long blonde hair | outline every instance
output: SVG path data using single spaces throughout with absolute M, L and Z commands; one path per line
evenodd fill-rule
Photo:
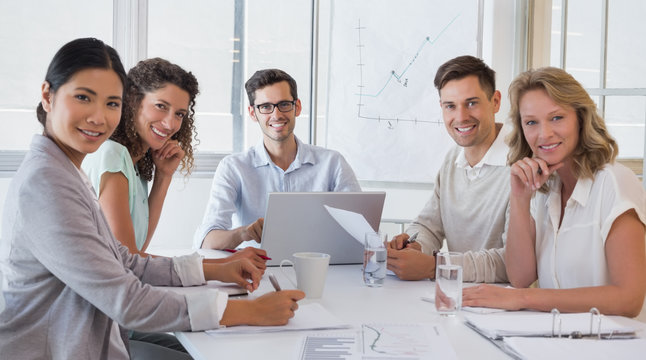
M 618 152 L 618 146 L 607 130 L 604 120 L 598 113 L 595 103 L 579 82 L 562 69 L 551 67 L 538 68 L 540 69 L 526 71 L 515 78 L 509 88 L 509 96 L 511 104 L 510 117 L 513 124 L 513 128 L 507 139 L 510 150 L 508 156 L 508 164 L 512 164 L 526 157 L 532 157 L 533 153 L 523 133 L 519 105 L 520 100 L 527 91 L 543 89 L 553 101 L 562 106 L 573 108 L 576 113 L 580 128 L 579 141 L 572 155 L 573 161 L 573 173 L 578 178 L 593 178 L 595 173 L 606 164 L 614 161 Z

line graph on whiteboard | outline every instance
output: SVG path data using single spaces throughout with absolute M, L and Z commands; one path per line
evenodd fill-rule
M 477 53 L 478 0 L 458 0 L 449 2 L 440 0 L 411 0 L 394 2 L 386 0 L 356 0 L 352 1 L 335 1 L 332 7 L 327 102 L 326 111 L 325 146 L 339 151 L 345 156 L 360 180 L 428 183 L 433 181 L 446 152 L 453 144 L 443 125 L 438 93 L 433 84 L 436 69 L 443 63 L 456 56 Z
M 435 43 L 455 21 L 459 15 L 457 15 L 448 23 L 436 37 L 432 39 L 430 36 L 426 36 L 417 50 L 401 71 L 391 70 L 387 79 L 381 88 L 375 92 L 371 93 L 367 93 L 363 81 L 363 67 L 366 65 L 363 60 L 362 49 L 366 46 L 361 43 L 361 31 L 367 29 L 361 23 L 360 18 L 356 27 L 358 42 L 357 46 L 359 59 L 357 66 L 359 69 L 359 77 L 358 92 L 355 94 L 358 96 L 357 109 L 357 117 L 361 119 L 375 120 L 380 122 L 382 121 L 386 122 L 388 129 L 394 129 L 395 125 L 400 123 L 427 124 L 435 124 L 442 125 L 441 121 L 437 119 L 423 119 L 408 117 L 401 117 L 393 115 L 368 115 L 369 111 L 364 109 L 367 99 L 376 99 L 383 93 L 393 80 L 402 87 L 407 88 L 409 84 L 408 71 L 413 66 L 420 55 L 427 47 L 432 47 Z

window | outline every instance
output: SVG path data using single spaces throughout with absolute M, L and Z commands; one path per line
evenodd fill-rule
M 194 73 L 199 81 L 201 92 L 196 101 L 196 126 L 200 142 L 196 148 L 196 174 L 213 171 L 221 154 L 243 150 L 259 141 L 260 131 L 247 115 L 247 99 L 243 83 L 258 69 L 273 67 L 284 69 L 296 79 L 303 108 L 295 134 L 309 143 L 310 29 L 312 2 L 297 0 L 278 0 L 255 2 L 240 0 L 197 0 L 186 2 L 167 0 L 103 0 L 92 2 L 54 0 L 47 2 L 0 2 L 0 43 L 4 52 L 0 62 L 0 77 L 5 85 L 0 96 L 0 124 L 11 131 L 0 132 L 0 173 L 9 173 L 15 170 L 28 147 L 33 134 L 42 132 L 42 128 L 35 118 L 35 109 L 39 99 L 38 89 L 44 78 L 47 65 L 58 48 L 71 39 L 90 36 L 99 38 L 117 49 L 127 69 L 139 60 L 151 57 L 163 57 Z
M 203 0 L 187 2 L 179 2 L 171 0 L 158 0 L 148 3 L 147 57 L 162 57 L 176 63 L 195 74 L 200 84 L 201 93 L 197 100 L 196 126 L 200 143 L 196 149 L 202 153 L 226 153 L 243 150 L 252 145 L 260 138 L 260 132 L 247 115 L 247 98 L 243 83 L 258 69 L 276 67 L 285 70 L 295 78 L 299 87 L 299 96 L 305 108 L 295 132 L 307 142 L 309 129 L 307 113 L 309 106 L 309 68 L 311 3 L 297 0 L 250 2 L 240 0 L 218 1 Z M 197 14 L 211 14 L 208 16 L 194 16 Z
M 113 23 L 112 0 L 100 0 L 91 2 L 75 0 L 58 0 L 44 2 L 0 1 L 0 46 L 2 53 L 0 60 L 0 78 L 3 84 L 0 99 L 0 127 L 5 130 L 0 132 L 0 151 L 21 152 L 27 149 L 34 133 L 42 133 L 42 126 L 36 121 L 35 110 L 40 99 L 39 88 L 45 76 L 47 66 L 56 51 L 69 40 L 80 37 L 96 37 L 112 45 Z M 15 170 L 21 158 L 13 165 Z
M 233 124 L 231 96 L 232 84 L 232 70 L 239 54 L 234 52 L 236 42 L 234 34 L 234 1 L 198 1 L 180 2 L 169 0 L 157 0 L 148 4 L 147 57 L 161 57 L 179 65 L 196 76 L 200 86 L 200 94 L 196 100 L 196 126 L 200 142 L 198 150 L 205 151 L 231 152 L 233 148 L 232 136 Z M 213 14 L 210 16 L 194 16 L 197 14 Z
M 605 0 L 553 0 L 552 5 L 552 31 L 550 64 L 565 69 L 583 84 L 596 101 L 611 134 L 617 139 L 619 146 L 618 158 L 627 160 L 639 159 L 639 169 L 643 168 L 646 109 L 646 64 L 643 59 L 646 55 L 646 42 L 637 40 L 646 37 L 646 25 L 642 23 L 641 15 L 646 13 L 646 3 L 638 0 L 611 1 Z

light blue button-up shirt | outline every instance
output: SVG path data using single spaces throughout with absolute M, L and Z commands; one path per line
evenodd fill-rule
M 208 232 L 215 229 L 228 230 L 252 223 L 258 219 L 265 216 L 268 194 L 272 192 L 320 192 L 361 191 L 360 186 L 351 168 L 342 155 L 336 151 L 303 143 L 296 137 L 297 151 L 295 159 L 285 171 L 273 163 L 262 142 L 244 152 L 227 156 L 219 164 L 215 173 L 205 214 L 202 223 L 196 231 L 193 246 L 199 248 Z

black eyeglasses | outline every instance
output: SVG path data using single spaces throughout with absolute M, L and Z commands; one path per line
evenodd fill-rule
M 291 111 L 294 107 L 296 100 L 290 101 L 281 101 L 275 104 L 269 103 L 264 103 L 259 105 L 255 105 L 255 106 L 261 114 L 269 114 L 273 113 L 274 109 L 277 107 L 280 112 L 286 112 Z

